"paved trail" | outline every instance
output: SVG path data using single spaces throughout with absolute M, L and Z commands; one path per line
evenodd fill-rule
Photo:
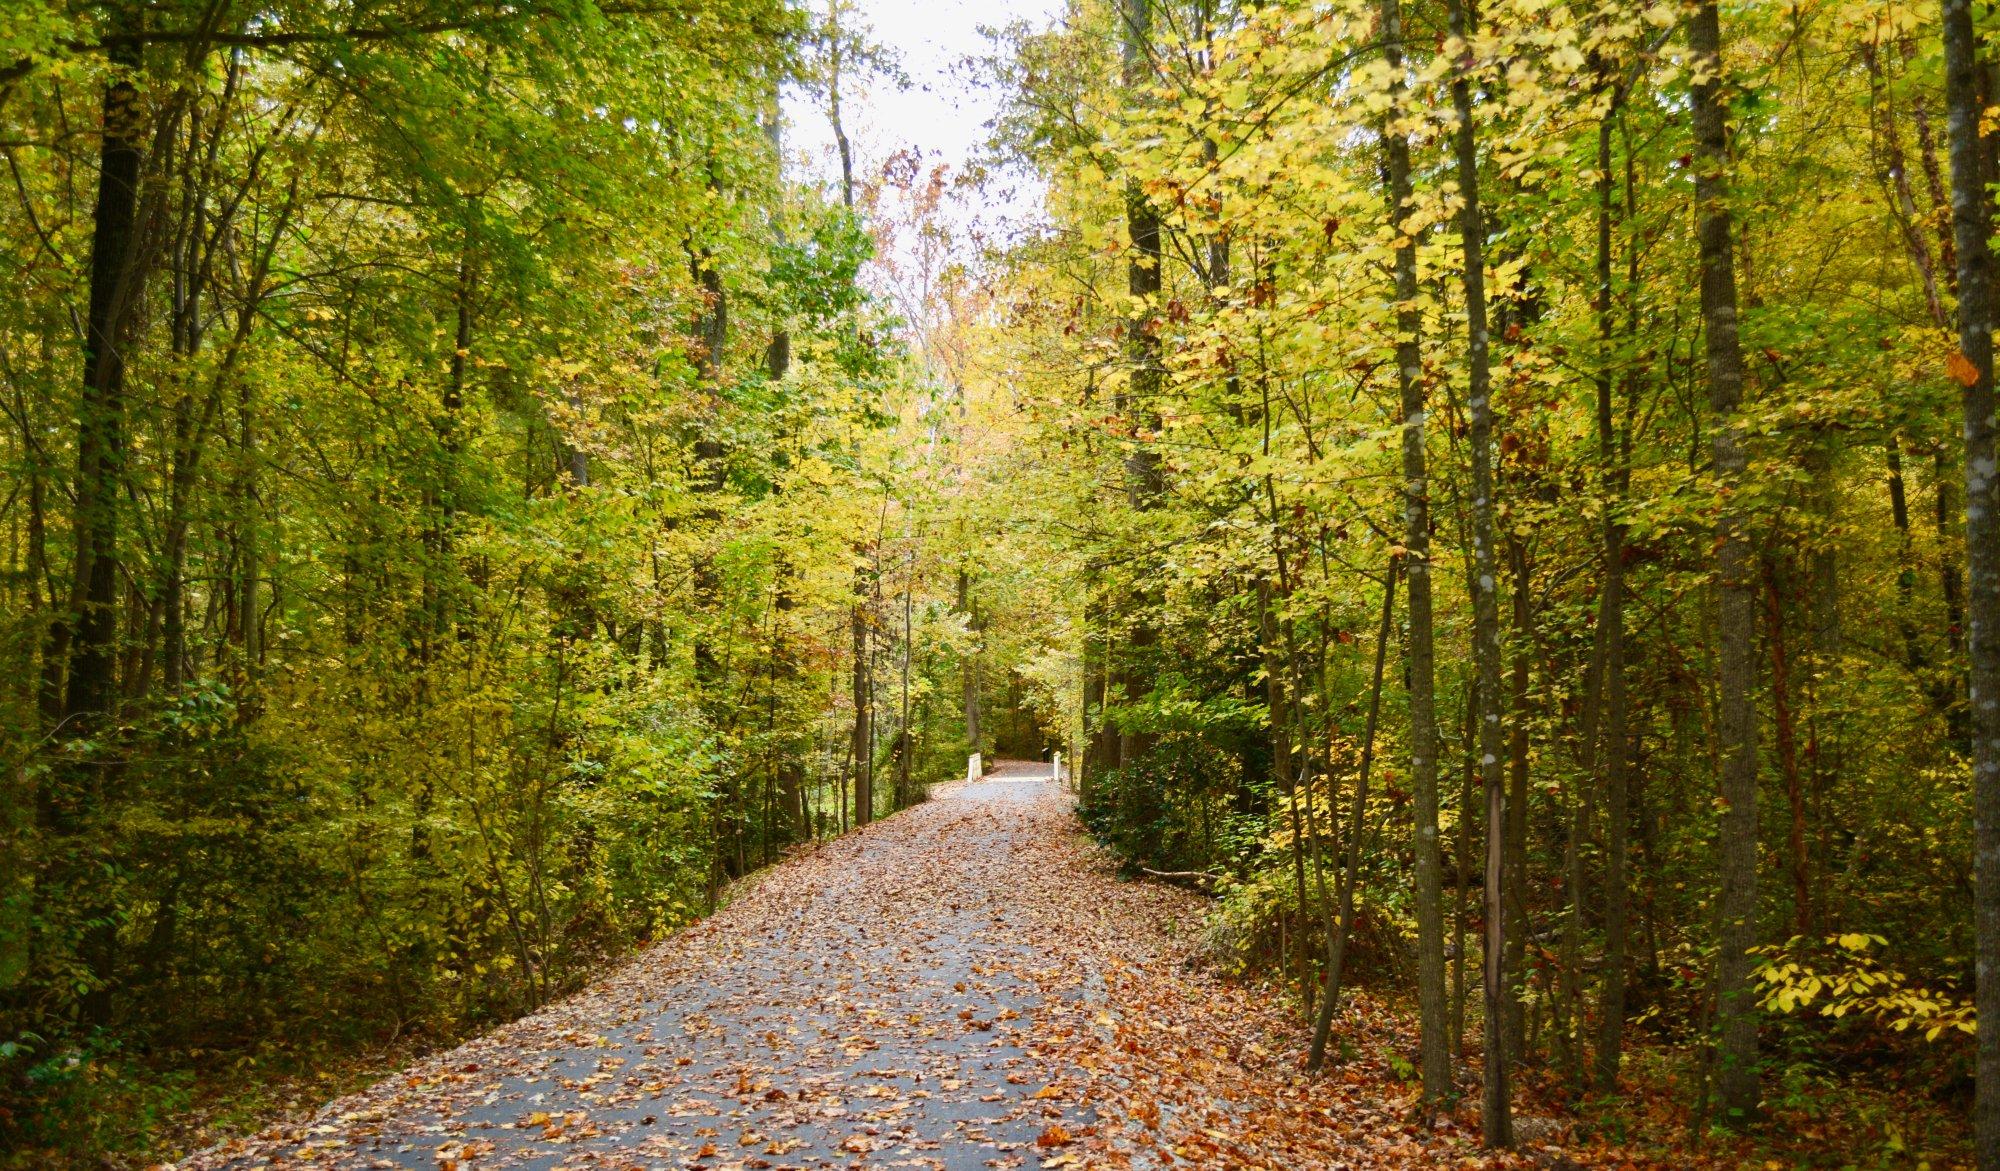
M 1007 762 L 982 782 L 941 786 L 934 800 L 764 873 L 714 918 L 651 949 L 599 986 L 332 1105 L 314 1119 L 192 1158 L 184 1167 L 587 1168 L 892 1166 L 953 1169 L 1080 1163 L 1096 1128 L 1072 1070 L 1038 1037 L 1067 1035 L 1056 1019 L 1081 1018 L 1103 994 L 1091 957 L 1065 925 L 1102 918 L 1097 877 L 1083 875 L 1066 793 L 1048 780 L 1048 766 Z
M 872 1168 L 1282 1169 L 1292 1171 L 1452 1165 L 1471 1151 L 1459 1131 L 1418 1129 L 1408 1115 L 1409 1088 L 1394 1077 L 1409 1049 L 1409 1026 L 1357 994 L 1338 1027 L 1355 1057 L 1326 1079 L 1302 1076 L 1304 1029 L 1280 994 L 1215 978 L 1193 944 L 1209 904 L 1185 891 L 1122 880 L 1080 833 L 1066 793 L 1041 765 L 1005 762 L 983 781 L 936 786 L 931 801 L 753 876 L 719 914 L 650 948 L 586 991 L 329 1106 L 308 1121 L 281 1125 L 186 1160 L 187 1171 L 347 1168 L 742 1171 Z

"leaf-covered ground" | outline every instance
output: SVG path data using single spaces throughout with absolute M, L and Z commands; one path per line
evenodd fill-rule
M 1328 1078 L 1299 1076 L 1296 1027 L 1269 1007 L 1272 998 L 1208 978 L 1193 957 L 1203 906 L 1183 891 L 1123 881 L 1078 831 L 1067 792 L 1044 779 L 1046 767 L 1010 763 L 984 781 L 938 787 L 930 802 L 767 871 L 713 918 L 658 944 L 589 990 L 330 1105 L 309 1121 L 272 1128 L 187 1160 L 187 1169 L 278 1167 L 445 1168 L 668 1168 L 1349 1167 L 1454 1163 L 1471 1153 L 1462 1132 L 1419 1130 L 1382 1056 L 1395 1034 L 1379 1013 L 1353 1008 L 1342 1026 L 1358 1056 Z

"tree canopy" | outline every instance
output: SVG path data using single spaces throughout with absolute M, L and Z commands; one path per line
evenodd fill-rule
M 1866 1136 L 1918 1156 L 2000 1166 L 1999 1003 L 2000 739 L 2000 542 L 1991 343 L 1996 18 L 1982 6 L 1853 0 L 1072 0 L 1057 22 L 994 33 L 992 158 L 1038 177 L 1042 214 L 1019 240 L 953 239 L 953 175 L 854 155 L 842 96 L 889 60 L 845 0 L 498 3 L 0 0 L 0 470 L 0 785 L 0 1134 L 33 1160 L 162 1150 L 156 1122 L 243 1054 L 307 1070 L 397 1037 L 442 1040 L 547 1003 L 615 955 L 710 911 L 729 883 L 797 846 L 908 807 L 977 752 L 1070 758 L 1082 820 L 1129 870 L 1211 893 L 1213 957 L 1294 1011 L 1316 1076 L 1341 1057 L 1361 981 L 1417 1013 L 1408 1070 L 1427 1120 L 1476 1095 L 1484 1142 L 1510 1146 L 1515 1111 L 1573 1112 L 1600 1136 L 1619 1134 L 1618 1095 L 1664 1105 L 1645 1143 L 1708 1131 Z M 836 135 L 839 174 L 819 181 L 787 167 L 784 91 L 809 95 Z

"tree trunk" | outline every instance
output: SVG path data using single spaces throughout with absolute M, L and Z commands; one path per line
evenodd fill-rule
M 1472 533 L 1474 568 L 1473 651 L 1478 690 L 1487 695 L 1499 695 L 1501 658 L 1494 536 L 1494 489 L 1489 344 L 1484 268 L 1484 228 L 1480 203 L 1476 127 L 1469 74 L 1472 28 L 1465 0 L 1450 0 L 1448 7 L 1454 50 L 1466 56 L 1450 84 L 1457 121 L 1455 137 L 1456 169 L 1461 201 L 1459 220 L 1468 342 Z M 1480 718 L 1477 734 L 1487 811 L 1485 886 L 1484 1048 L 1482 1138 L 1488 1148 L 1506 1148 L 1512 1143 L 1505 1022 L 1505 852 L 1507 817 L 1501 726 L 1496 704 Z
M 1717 1095 L 1728 1124 L 1742 1127 L 1756 1119 L 1759 1101 L 1758 1012 L 1751 974 L 1758 927 L 1757 785 L 1758 775 L 1755 644 L 1755 560 L 1739 508 L 1726 498 L 1718 509 L 1715 532 L 1719 790 L 1723 807 L 1718 842 L 1720 883 L 1716 1004 L 1718 1039 Z M 1711 415 L 1711 455 L 1714 473 L 1725 490 L 1739 485 L 1747 470 L 1747 451 L 1738 412 L 1743 398 L 1744 368 L 1739 336 L 1728 176 L 1728 149 L 1719 12 L 1714 0 L 1698 4 L 1688 29 L 1698 82 L 1692 87 L 1702 304 Z
M 1345 951 L 1355 918 L 1355 901 L 1366 834 L 1368 789 L 1372 767 L 1376 729 L 1378 725 L 1388 643 L 1391 633 L 1398 564 L 1392 560 L 1384 581 L 1384 598 L 1372 675 L 1370 697 L 1348 827 L 1345 856 L 1338 892 L 1339 907 L 1337 927 L 1328 940 L 1327 972 L 1308 1059 L 1308 1072 L 1317 1073 L 1322 1067 L 1341 988 Z
M 73 504 L 74 561 L 68 615 L 51 626 L 48 656 L 66 662 L 66 687 L 56 734 L 64 739 L 87 739 L 105 733 L 112 721 L 116 687 L 119 563 L 119 498 L 124 488 L 126 352 L 132 312 L 141 292 L 137 215 L 142 153 L 139 137 L 143 115 L 135 82 L 141 55 L 136 45 L 114 50 L 110 62 L 118 71 L 103 93 L 99 181 L 92 223 L 92 251 L 77 432 L 78 461 Z M 77 896 L 76 920 L 86 923 L 76 956 L 89 979 L 79 998 L 84 1021 L 101 1025 L 111 1016 L 110 981 L 116 947 L 115 911 L 96 881 L 92 850 L 72 850 L 73 860 L 57 864 L 70 872 L 49 887 L 46 897 Z M 103 765 L 97 760 L 79 759 L 60 767 L 39 792 L 38 823 L 57 836 L 80 833 L 101 797 Z
M 1128 292 L 1134 303 L 1134 317 L 1127 323 L 1126 352 L 1129 374 L 1117 408 L 1132 433 L 1124 465 L 1125 489 L 1130 507 L 1143 511 L 1153 507 L 1163 489 L 1161 465 L 1151 446 L 1150 432 L 1157 428 L 1156 412 L 1164 377 L 1156 319 L 1162 282 L 1161 224 L 1159 215 L 1135 175 L 1125 182 L 1125 210 L 1131 246 L 1127 268 Z M 1150 75 L 1151 0 L 1120 0 L 1122 43 L 1122 80 L 1128 100 L 1140 101 Z M 1158 635 L 1147 612 L 1147 591 L 1141 587 L 1132 597 L 1133 621 L 1124 654 L 1116 656 L 1125 700 L 1132 701 L 1152 691 L 1152 653 Z M 1119 737 L 1120 765 L 1130 765 L 1150 752 L 1155 738 L 1151 733 L 1124 730 Z
M 1530 742 L 1527 713 L 1531 702 L 1531 653 L 1533 620 L 1529 560 L 1524 542 L 1510 531 L 1505 540 L 1510 578 L 1510 617 L 1516 640 L 1507 677 L 1507 708 L 1515 717 L 1506 735 L 1507 802 L 1514 812 L 1504 828 L 1503 886 L 1507 896 L 1501 902 L 1501 911 L 1508 929 L 1501 952 L 1504 1002 L 1501 1007 L 1506 1049 L 1515 1063 L 1530 1057 L 1525 990 L 1525 962 L 1528 934 L 1527 833 L 1529 816 Z
M 1943 0 L 1943 34 L 1946 68 L 1954 237 L 1958 264 L 1960 353 L 1953 365 L 1963 387 L 1967 643 L 1976 872 L 1977 1010 L 1987 1022 L 2000 1020 L 2000 511 L 1995 495 L 1995 407 L 1992 330 L 1995 319 L 1990 242 L 1992 221 L 1986 136 L 1982 132 L 1979 52 L 1970 0 Z M 1984 1171 L 2000 1168 L 2000 1027 L 1978 1031 L 1974 1122 L 1976 1163 Z
M 141 161 L 139 94 L 127 72 L 139 67 L 139 51 L 134 47 L 113 51 L 112 64 L 120 71 L 103 93 L 99 184 L 92 220 L 92 250 L 78 427 L 78 460 L 74 504 L 75 555 L 71 605 L 67 624 L 67 688 L 63 712 L 66 735 L 83 736 L 95 733 L 94 719 L 107 714 L 115 695 L 119 505 L 124 478 L 126 345 L 132 306 L 139 300 L 142 274 L 137 271 L 137 216 Z
M 1891 431 L 1885 443 L 1886 482 L 1890 501 L 1892 522 L 1897 532 L 1898 559 L 1897 590 L 1898 613 L 1897 622 L 1904 649 L 1905 666 L 1921 680 L 1927 673 L 1927 661 L 1918 638 L 1918 631 L 1912 616 L 1916 580 L 1906 481 L 1899 436 Z
M 1597 306 L 1600 351 L 1596 390 L 1596 421 L 1600 463 L 1600 489 L 1604 498 L 1601 628 L 1603 632 L 1603 747 L 1598 754 L 1605 782 L 1604 969 L 1599 996 L 1599 1021 L 1593 1080 L 1599 1093 L 1615 1094 L 1621 1060 L 1627 962 L 1628 744 L 1628 697 L 1626 688 L 1623 610 L 1624 587 L 1623 560 L 1625 529 L 1621 515 L 1626 487 L 1622 442 L 1615 426 L 1613 394 L 1615 364 L 1612 283 L 1612 128 L 1623 102 L 1623 87 L 1613 89 L 1612 108 L 1600 124 L 1598 149 Z
M 1291 831 L 1290 853 L 1294 875 L 1294 894 L 1297 901 L 1297 930 L 1301 1001 L 1310 1013 L 1312 1004 L 1306 938 L 1307 887 L 1305 869 L 1306 842 L 1294 759 L 1292 706 L 1286 688 L 1288 673 L 1279 644 L 1279 626 L 1271 584 L 1266 580 L 1259 582 L 1258 598 L 1260 641 L 1266 688 L 1266 705 L 1274 790 L 1285 795 Z
M 980 652 L 976 645 L 963 659 L 961 665 L 964 720 L 968 755 L 982 752 L 981 703 L 982 676 Z M 957 583 L 957 604 L 959 612 L 967 616 L 968 626 L 977 640 L 980 629 L 980 623 L 970 593 L 969 573 L 961 568 Z
M 854 588 L 856 599 L 850 608 L 851 649 L 852 653 L 851 691 L 854 710 L 851 745 L 854 763 L 854 780 L 855 822 L 857 826 L 869 824 L 873 815 L 872 758 L 873 740 L 871 682 L 869 670 L 869 625 L 867 608 L 864 599 L 869 595 L 865 563 L 857 563 Z
M 901 716 L 897 747 L 898 767 L 896 794 L 896 807 L 901 810 L 911 803 L 911 663 L 913 616 L 913 592 L 915 581 L 915 565 L 913 560 L 906 568 L 904 587 L 903 641 L 901 663 Z
M 1438 818 L 1437 733 L 1425 413 L 1416 241 L 1403 225 L 1413 209 L 1408 136 L 1387 129 L 1403 99 L 1402 19 L 1399 0 L 1381 0 L 1382 37 L 1392 80 L 1392 102 L 1382 137 L 1386 157 L 1387 207 L 1393 234 L 1401 241 L 1394 255 L 1395 298 L 1397 303 L 1396 356 L 1403 419 L 1402 452 L 1408 592 L 1408 712 L 1413 800 L 1412 846 L 1415 862 L 1415 908 L 1418 930 L 1418 973 L 1422 1094 L 1429 1108 L 1442 1103 L 1451 1093 Z

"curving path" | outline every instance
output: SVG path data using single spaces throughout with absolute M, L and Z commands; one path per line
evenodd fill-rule
M 1083 1165 L 1102 1144 L 1083 1074 L 1064 1057 L 1065 1045 L 1108 1021 L 1094 946 L 1076 924 L 1102 922 L 1118 886 L 1086 862 L 1064 790 L 1048 780 L 1048 766 L 1003 761 L 985 781 L 939 786 L 928 803 L 766 871 L 714 918 L 658 944 L 593 988 L 327 1107 L 310 1121 L 278 1127 L 190 1158 L 187 1169 L 279 1167 L 437 1168 L 808 1168 L 856 1165 L 929 1169 Z

